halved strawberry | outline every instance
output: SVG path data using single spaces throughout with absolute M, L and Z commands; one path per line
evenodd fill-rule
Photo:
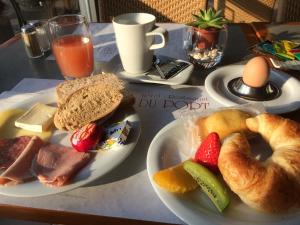
M 208 168 L 212 171 L 214 172 L 218 172 L 219 171 L 218 166 L 218 159 L 221 145 L 219 136 L 216 132 L 212 132 L 206 137 L 198 148 L 195 155 L 194 160 L 202 165 L 206 166 Z

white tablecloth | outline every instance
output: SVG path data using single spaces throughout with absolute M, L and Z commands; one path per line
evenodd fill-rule
M 190 101 L 206 103 L 206 107 L 209 108 L 220 106 L 207 96 L 203 87 L 182 86 L 159 86 L 136 84 L 130 84 L 130 90 L 134 93 L 136 100 L 134 107 L 141 119 L 142 133 L 139 141 L 132 153 L 122 164 L 108 174 L 89 185 L 64 193 L 42 197 L 23 198 L 2 196 L 0 198 L 0 204 L 8 204 L 13 205 L 66 211 L 98 215 L 119 217 L 180 224 L 183 222 L 173 214 L 161 201 L 155 193 L 151 185 L 147 175 L 146 164 L 146 157 L 149 144 L 156 133 L 169 122 L 190 112 L 193 107 L 187 107 L 183 100 L 186 99 L 187 105 Z M 48 91 L 61 81 L 56 80 L 34 79 L 28 79 L 24 78 L 17 86 L 10 91 L 0 94 L 0 110 L 4 108 L 16 106 L 19 102 L 38 94 Z M 167 101 L 171 101 L 179 104 L 163 104 Z M 197 111 L 204 111 L 205 107 L 194 109 Z M 150 106 L 149 101 L 156 102 L 155 105 Z

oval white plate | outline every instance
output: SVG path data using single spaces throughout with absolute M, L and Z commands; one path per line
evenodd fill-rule
M 205 87 L 209 95 L 214 99 L 221 104 L 225 106 L 232 106 L 238 104 L 244 104 L 250 102 L 256 102 L 254 101 L 246 100 L 234 95 L 228 90 L 227 86 L 230 81 L 235 78 L 242 76 L 244 65 L 232 65 L 228 66 L 222 67 L 214 71 L 208 75 L 205 81 Z M 277 84 L 281 89 L 282 93 L 279 97 L 273 100 L 267 101 L 262 101 L 262 103 L 265 107 L 268 112 L 276 114 L 284 113 L 289 112 L 296 110 L 300 108 L 300 82 L 296 79 L 283 72 L 275 70 L 270 70 L 270 80 Z
M 189 135 L 185 127 L 186 119 L 176 120 L 165 126 L 154 138 L 149 148 L 147 158 L 147 169 L 149 178 L 155 191 L 161 200 L 172 212 L 186 223 L 188 224 L 203 225 L 257 225 L 286 224 L 292 225 L 300 224 L 300 211 L 296 211 L 281 215 L 270 215 L 256 211 L 250 208 L 243 203 L 232 193 L 231 202 L 229 206 L 223 213 L 219 213 L 207 196 L 199 188 L 196 190 L 186 194 L 173 194 L 164 190 L 156 185 L 152 178 L 154 173 L 160 170 L 171 166 L 186 159 L 180 152 L 187 152 L 184 143 L 185 138 Z
M 94 159 L 85 167 L 72 179 L 70 184 L 61 187 L 51 188 L 53 187 L 48 187 L 42 184 L 37 180 L 20 184 L 13 186 L 0 186 L 0 194 L 17 197 L 31 197 L 44 196 L 64 192 L 87 184 L 101 177 L 119 165 L 123 161 L 124 161 L 134 148 L 138 140 L 140 133 L 140 120 L 136 112 L 128 109 L 123 111 L 122 114 L 115 115 L 119 121 L 125 119 L 129 121 L 132 125 L 132 129 L 128 138 L 126 146 L 115 147 L 108 151 L 99 151 Z M 53 105 L 55 105 L 55 98 L 54 91 L 48 92 L 39 96 L 35 96 L 26 101 L 14 104 L 8 108 L 22 108 L 27 109 L 37 102 Z M 59 131 L 55 131 L 50 140 L 51 143 L 58 143 L 65 146 L 71 146 L 69 140 L 71 135 L 66 132 Z

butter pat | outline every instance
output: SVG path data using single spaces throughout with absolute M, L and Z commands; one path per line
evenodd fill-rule
M 100 144 L 100 148 L 103 149 L 109 149 L 116 145 L 124 145 L 126 141 L 130 131 L 132 127 L 129 121 L 125 120 L 127 121 L 124 121 L 113 124 L 105 129 L 106 137 L 106 138 L 103 143 Z
M 56 107 L 49 106 L 41 103 L 37 103 L 33 106 L 20 117 L 15 121 L 15 126 L 23 129 L 38 132 L 42 132 L 48 130 L 50 126 L 51 126 L 53 122 L 53 118 L 57 109 Z

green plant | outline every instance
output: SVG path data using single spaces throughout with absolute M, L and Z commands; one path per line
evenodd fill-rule
M 223 25 L 228 23 L 229 21 L 222 16 L 222 12 L 221 10 L 215 11 L 214 9 L 210 8 L 206 10 L 200 10 L 200 11 L 199 15 L 192 14 L 192 15 L 195 20 L 188 25 L 202 29 L 206 29 L 213 28 L 220 29 L 224 26 Z

